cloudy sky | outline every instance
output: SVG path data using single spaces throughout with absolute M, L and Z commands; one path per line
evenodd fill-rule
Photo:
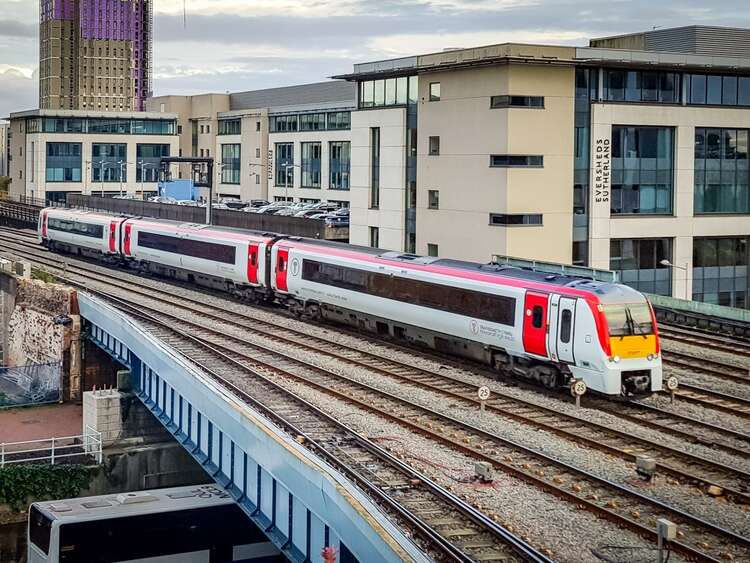
M 716 6 L 708 0 L 496 0 L 185 0 L 187 16 L 183 21 L 183 0 L 154 0 L 155 12 L 154 57 L 156 94 L 237 91 L 325 80 L 330 75 L 350 71 L 352 63 L 433 51 L 448 47 L 465 47 L 509 41 L 583 45 L 592 37 L 689 24 L 723 25 L 750 28 L 749 0 L 725 0 Z M 10 112 L 37 106 L 38 35 L 38 0 L 0 0 L 0 119 Z

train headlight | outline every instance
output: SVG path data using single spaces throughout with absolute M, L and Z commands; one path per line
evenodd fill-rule
M 647 360 L 650 361 L 652 361 L 656 359 L 658 357 L 654 354 L 650 354 L 647 356 Z
M 615 363 L 619 363 L 620 361 L 620 357 L 616 355 L 613 358 L 612 356 L 612 361 Z
M 666 380 L 666 386 L 669 391 L 673 391 L 677 389 L 678 385 L 678 381 L 677 377 L 673 376 L 669 376 Z

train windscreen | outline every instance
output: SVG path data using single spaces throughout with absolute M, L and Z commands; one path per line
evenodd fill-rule
M 650 308 L 647 303 L 631 304 L 620 304 L 604 305 L 604 311 L 607 321 L 610 336 L 616 337 L 621 336 L 652 335 L 654 332 L 653 322 Z

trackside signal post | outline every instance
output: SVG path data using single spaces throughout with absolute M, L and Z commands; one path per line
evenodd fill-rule
M 174 163 L 181 164 L 190 164 L 192 178 L 195 186 L 208 188 L 208 198 L 206 208 L 206 218 L 205 223 L 210 226 L 212 219 L 213 181 L 214 159 L 211 157 L 173 157 L 162 157 L 160 161 L 160 170 L 159 179 L 164 182 L 171 180 L 170 164 Z

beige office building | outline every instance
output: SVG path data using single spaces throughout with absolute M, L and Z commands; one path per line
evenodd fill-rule
M 8 176 L 9 157 L 8 142 L 9 124 L 6 122 L 0 122 L 0 176 Z
M 338 77 L 357 83 L 357 110 L 352 115 L 352 191 L 351 242 L 410 252 L 486 262 L 495 254 L 618 270 L 623 281 L 644 291 L 742 307 L 748 307 L 748 240 L 750 236 L 750 173 L 748 147 L 750 117 L 750 30 L 693 26 L 591 41 L 589 48 L 513 44 L 493 45 L 355 65 L 353 73 Z
M 176 114 L 137 112 L 120 112 L 116 114 L 75 110 L 30 110 L 10 114 L 10 151 L 13 157 L 10 162 L 11 194 L 54 202 L 64 202 L 69 194 L 100 195 L 104 196 L 125 195 L 144 197 L 157 194 L 161 157 L 177 155 L 179 144 L 176 129 Z

